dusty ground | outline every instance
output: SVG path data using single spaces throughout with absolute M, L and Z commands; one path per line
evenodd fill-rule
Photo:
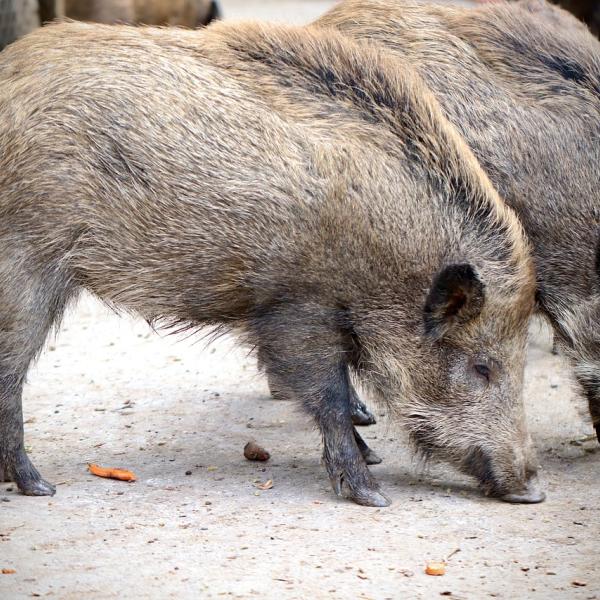
M 442 595 L 458 598 L 600 598 L 600 504 L 598 499 L 600 456 L 587 421 L 582 418 L 562 359 L 551 355 L 549 337 L 535 328 L 527 370 L 527 402 L 532 432 L 540 452 L 541 477 L 549 498 L 543 505 L 511 506 L 483 498 L 470 481 L 439 465 L 421 473 L 412 462 L 404 437 L 380 416 L 380 425 L 362 431 L 386 462 L 372 469 L 394 501 L 389 509 L 365 509 L 334 498 L 320 462 L 319 438 L 291 403 L 271 400 L 253 359 L 226 338 L 208 347 L 197 339 L 180 340 L 154 335 L 143 322 L 118 317 L 86 297 L 71 313 L 57 341 L 52 341 L 32 374 L 25 395 L 26 433 L 32 459 L 48 479 L 59 484 L 55 498 L 29 498 L 18 495 L 11 484 L 0 484 L 0 568 L 17 570 L 15 574 L 0 575 L 0 597 L 111 598 L 433 598 Z M 284 20 L 307 20 L 327 6 L 326 2 L 265 2 L 232 2 L 224 2 L 229 15 L 275 17 Z M 134 469 L 140 479 L 134 485 L 94 478 L 85 471 L 89 461 Z M 266 464 L 249 463 L 242 456 L 243 445 L 253 437 L 271 451 L 272 459 Z M 426 560 L 450 557 L 446 576 L 435 578 L 422 573 Z M 262 492 L 255 485 L 273 480 L 273 488 Z

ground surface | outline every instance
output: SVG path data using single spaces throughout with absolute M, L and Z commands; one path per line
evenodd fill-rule
M 39 597 L 78 599 L 132 598 L 433 598 L 444 595 L 456 598 L 600 598 L 600 510 L 599 491 L 600 453 L 592 440 L 561 358 L 551 355 L 548 335 L 535 331 L 528 361 L 526 397 L 532 432 L 538 446 L 547 503 L 531 506 L 511 506 L 483 498 L 470 481 L 439 465 L 421 473 L 412 462 L 404 437 L 381 417 L 379 425 L 362 431 L 386 462 L 372 469 L 394 502 L 389 509 L 366 509 L 334 498 L 320 462 L 319 438 L 291 403 L 271 400 L 253 359 L 226 338 L 206 348 L 203 341 L 158 337 L 144 323 L 117 317 L 87 297 L 72 311 L 57 341 L 52 341 L 32 374 L 25 395 L 26 435 L 31 457 L 49 480 L 59 484 L 55 498 L 29 498 L 18 495 L 11 484 L 0 484 L 0 567 L 17 572 L 0 576 L 0 599 Z M 229 15 L 270 17 L 299 21 L 310 19 L 328 4 L 324 2 L 259 2 L 232 2 L 223 2 Z M 134 469 L 140 479 L 132 485 L 93 477 L 86 472 L 87 462 Z M 243 458 L 242 447 L 252 437 L 273 453 L 267 464 L 250 463 Z M 425 562 L 450 556 L 446 576 L 435 578 L 423 574 Z M 270 480 L 274 487 L 263 492 L 255 486 Z

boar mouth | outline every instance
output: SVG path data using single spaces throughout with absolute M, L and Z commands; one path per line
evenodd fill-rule
M 516 504 L 535 504 L 545 501 L 546 495 L 537 487 L 537 479 L 535 471 L 529 471 L 525 474 L 524 483 L 516 488 L 500 482 L 494 473 L 493 462 L 490 455 L 479 447 L 471 449 L 461 464 L 464 471 L 477 478 L 484 493 L 489 496 L 495 497 L 505 502 Z
M 495 471 L 491 454 L 479 446 L 470 449 L 462 459 L 458 461 L 458 465 L 462 471 L 476 478 L 485 495 L 497 498 L 508 503 L 521 504 L 532 504 L 543 502 L 547 496 L 537 488 L 536 470 L 529 470 L 524 474 L 522 486 L 515 481 L 508 483 L 498 478 Z M 448 449 L 436 442 L 435 429 L 429 425 L 421 415 L 409 415 L 413 420 L 409 423 L 413 426 L 409 431 L 411 440 L 422 459 L 427 462 L 434 454 L 439 458 Z M 446 454 L 446 459 L 456 464 L 456 456 Z
M 511 491 L 497 479 L 495 475 L 492 460 L 489 454 L 480 447 L 475 447 L 469 451 L 461 463 L 462 470 L 477 479 L 481 487 L 486 495 L 501 497 L 507 494 Z

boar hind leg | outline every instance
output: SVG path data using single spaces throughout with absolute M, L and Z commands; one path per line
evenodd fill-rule
M 41 496 L 55 494 L 55 488 L 41 477 L 25 452 L 22 409 L 22 390 L 28 368 L 31 362 L 39 352 L 50 328 L 62 311 L 67 297 L 67 284 L 62 281 L 58 272 L 53 270 L 44 277 L 39 273 L 28 273 L 22 262 L 11 259 L 7 252 L 0 256 L 0 479 L 15 482 L 22 494 Z
M 360 435 L 356 429 L 354 429 L 354 434 L 355 440 L 360 451 L 367 465 L 371 465 L 380 464 L 382 460 L 366 443 Z
M 323 458 L 331 482 L 336 494 L 343 495 L 359 504 L 370 506 L 387 506 L 391 503 L 381 492 L 378 484 L 369 471 L 359 445 L 367 447 L 353 427 L 350 409 L 351 387 L 347 365 L 342 361 L 345 354 L 334 326 L 327 323 L 327 315 L 317 314 L 303 314 L 298 310 L 271 315 L 262 320 L 258 334 L 261 359 L 268 376 L 279 382 L 286 391 L 302 402 L 307 411 L 313 416 L 322 434 L 324 449 Z
M 349 398 L 351 419 L 354 425 L 361 426 L 368 426 L 376 423 L 375 417 L 365 404 L 360 398 L 354 387 L 350 383 L 350 394 Z M 271 395 L 274 399 L 279 400 L 291 399 L 290 391 L 286 391 L 284 382 L 280 381 L 274 375 L 268 377 L 268 382 Z
M 376 423 L 375 417 L 365 404 L 360 398 L 353 386 L 350 386 L 351 392 L 350 405 L 352 422 L 356 425 L 361 426 L 368 426 Z
M 594 399 L 590 398 L 589 403 L 590 412 L 592 420 L 593 425 L 595 430 L 598 441 L 600 444 L 600 399 L 597 395 L 593 398 Z
M 588 400 L 589 410 L 598 441 L 600 442 L 600 381 L 595 373 L 590 373 L 583 369 L 578 374 L 578 379 Z

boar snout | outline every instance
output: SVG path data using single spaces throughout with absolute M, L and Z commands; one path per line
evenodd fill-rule
M 545 493 L 539 489 L 537 478 L 535 476 L 527 481 L 526 487 L 523 492 L 506 494 L 498 498 L 504 502 L 522 504 L 529 504 L 540 503 L 544 501 L 546 497 Z
M 538 487 L 537 472 L 535 468 L 528 465 L 525 469 L 518 463 L 522 462 L 514 459 L 500 467 L 489 452 L 477 446 L 468 453 L 462 464 L 463 470 L 478 479 L 479 483 L 485 494 L 510 503 L 539 503 L 544 501 L 546 496 Z

